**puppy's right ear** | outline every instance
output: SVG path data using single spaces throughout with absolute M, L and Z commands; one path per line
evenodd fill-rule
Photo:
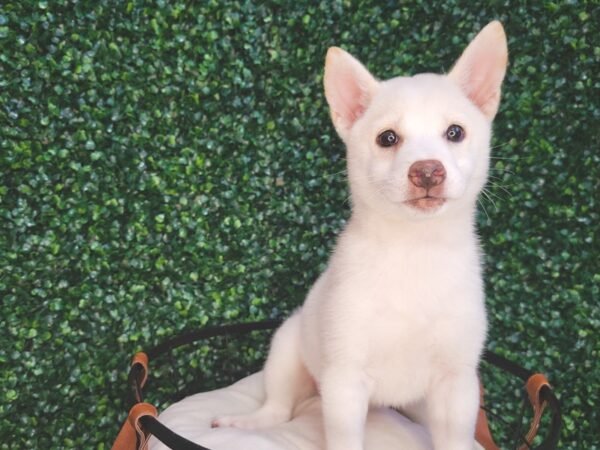
M 353 125 L 362 115 L 367 108 L 378 86 L 378 82 L 360 62 L 348 53 L 337 47 L 332 47 L 327 51 L 324 80 L 325 95 L 329 105 L 333 123 L 340 136 L 345 139 Z
M 475 105 L 479 108 L 490 121 L 494 118 L 499 105 L 502 81 L 505 75 L 508 59 L 507 39 L 502 24 L 497 21 L 493 21 L 483 28 L 467 47 L 462 54 L 449 74 L 449 78 L 455 82 Z

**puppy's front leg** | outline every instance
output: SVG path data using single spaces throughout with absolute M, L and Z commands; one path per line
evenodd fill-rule
M 336 367 L 326 369 L 322 375 L 321 384 L 321 394 L 327 450 L 363 450 L 365 421 L 368 410 L 371 387 L 367 379 L 363 373 L 355 368 Z
M 475 370 L 455 374 L 446 374 L 438 380 L 429 393 L 426 401 L 427 419 L 435 450 L 473 450 L 475 429 L 479 405 L 479 384 Z

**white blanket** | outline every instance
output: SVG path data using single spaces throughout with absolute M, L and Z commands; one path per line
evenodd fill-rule
M 258 408 L 263 402 L 264 394 L 262 372 L 258 372 L 226 388 L 190 396 L 172 405 L 159 415 L 159 420 L 172 430 L 189 440 L 215 450 L 324 450 L 324 435 L 319 397 L 313 397 L 297 405 L 292 421 L 269 428 L 257 430 L 245 430 L 233 428 L 210 428 L 211 420 L 218 415 L 250 412 Z M 430 437 L 424 428 L 398 413 L 388 408 L 371 408 L 367 420 L 365 446 L 365 450 L 432 450 Z M 153 437 L 150 442 L 150 450 L 164 450 L 168 448 Z M 474 443 L 474 449 L 483 450 L 480 446 Z

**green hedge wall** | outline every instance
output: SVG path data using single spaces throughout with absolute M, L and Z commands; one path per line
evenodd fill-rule
M 475 32 L 492 19 L 502 19 L 508 35 L 511 61 L 497 121 L 492 176 L 478 221 L 487 258 L 486 278 L 491 326 L 489 347 L 530 368 L 546 372 L 560 395 L 566 417 L 561 449 L 599 449 L 600 313 L 600 274 L 598 258 L 600 170 L 599 127 L 600 9 L 596 1 L 540 2 L 492 1 L 483 6 L 455 1 L 361 2 L 236 2 L 23 0 L 0 5 L 0 306 L 0 448 L 109 448 L 124 414 L 125 373 L 133 351 L 152 346 L 183 329 L 284 316 L 299 303 L 325 263 L 335 237 L 348 215 L 343 148 L 330 123 L 321 85 L 326 47 L 339 44 L 356 55 L 379 77 L 448 69 Z M 187 393 L 225 383 L 260 366 L 268 336 L 255 335 L 241 344 L 233 340 L 209 341 L 190 354 L 177 353 L 155 375 L 151 400 L 164 407 L 178 386 Z M 500 379 L 495 385 L 498 412 L 512 418 L 512 398 L 519 400 L 516 387 L 505 388 Z

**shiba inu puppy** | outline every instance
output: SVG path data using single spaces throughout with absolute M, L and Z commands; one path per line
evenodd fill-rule
M 477 369 L 486 334 L 486 322 L 481 255 L 475 228 L 476 200 L 487 179 L 492 121 L 497 111 L 507 62 L 507 41 L 501 23 L 491 22 L 474 38 L 447 75 L 425 74 L 378 81 L 353 56 L 338 48 L 329 48 L 326 59 L 324 84 L 333 124 L 347 148 L 348 175 L 353 213 L 339 240 L 326 269 L 309 292 L 305 302 L 276 332 L 264 370 L 266 397 L 264 405 L 253 414 L 215 418 L 212 426 L 266 427 L 291 419 L 295 403 L 317 392 L 321 394 L 327 450 L 362 450 L 365 418 L 370 404 L 419 408 L 436 450 L 472 450 L 479 399 Z

